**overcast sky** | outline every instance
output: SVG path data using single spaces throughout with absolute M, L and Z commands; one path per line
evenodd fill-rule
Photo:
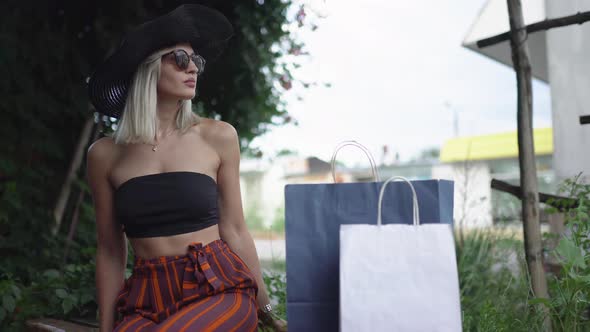
M 290 114 L 299 121 L 299 126 L 289 125 L 277 128 L 253 141 L 252 146 L 260 148 L 266 155 L 272 155 L 282 149 L 296 150 L 302 157 L 315 156 L 329 161 L 335 147 L 340 141 L 354 139 L 367 146 L 378 160 L 382 145 L 388 145 L 391 151 L 399 153 L 402 160 L 407 160 L 430 147 L 442 147 L 445 141 L 453 137 L 453 112 L 458 112 L 459 136 L 476 135 L 516 130 L 516 82 L 513 70 L 461 46 L 462 41 L 486 0 L 454 0 L 450 1 L 420 0 L 408 1 L 386 0 L 320 0 L 312 2 L 312 6 L 327 17 L 318 21 L 319 28 L 313 32 L 299 34 L 311 56 L 301 61 L 302 67 L 293 74 L 304 81 L 330 82 L 332 87 L 313 87 L 307 90 L 297 85 L 284 95 Z M 534 127 L 551 127 L 549 87 L 542 82 L 533 81 Z M 350 164 L 367 164 L 361 152 L 351 148 L 342 150 L 338 159 Z M 301 95 L 304 99 L 298 102 L 296 95 Z

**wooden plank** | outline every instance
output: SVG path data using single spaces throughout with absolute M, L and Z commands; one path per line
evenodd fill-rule
M 83 325 L 51 318 L 39 318 L 37 319 L 33 319 L 26 322 L 26 332 L 98 332 L 100 329 Z
M 546 204 L 550 205 L 558 209 L 562 212 L 577 208 L 579 203 L 578 200 L 573 198 L 543 193 L 539 193 L 539 201 Z M 509 183 L 496 179 L 492 179 L 491 184 L 491 188 L 500 191 L 511 194 L 520 199 L 522 199 L 522 191 L 520 186 L 513 185 Z

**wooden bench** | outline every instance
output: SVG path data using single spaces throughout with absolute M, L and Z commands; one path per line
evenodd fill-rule
M 39 318 L 26 321 L 26 332 L 98 332 L 99 330 L 97 324 L 91 322 L 85 323 L 77 323 L 55 319 L 49 318 Z

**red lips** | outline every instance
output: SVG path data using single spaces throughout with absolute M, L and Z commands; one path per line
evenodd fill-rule
M 191 88 L 195 88 L 196 87 L 196 83 L 195 79 L 191 79 L 193 78 L 189 79 L 188 79 L 184 81 L 184 84 L 189 87 Z

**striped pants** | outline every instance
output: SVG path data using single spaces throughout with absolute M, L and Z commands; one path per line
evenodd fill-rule
M 187 254 L 183 256 L 163 256 L 151 259 L 135 258 L 133 272 L 125 282 L 117 297 L 116 308 L 119 316 L 115 323 L 114 332 L 144 331 L 256 331 L 258 322 L 256 297 L 258 286 L 251 272 L 243 261 L 223 240 L 219 239 L 204 246 L 197 242 L 189 244 Z

